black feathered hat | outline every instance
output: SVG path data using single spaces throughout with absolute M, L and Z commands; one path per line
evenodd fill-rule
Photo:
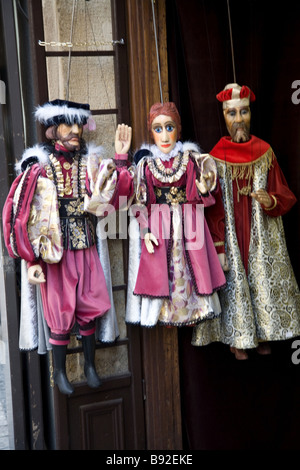
M 36 120 L 47 127 L 47 128 L 54 125 L 57 126 L 63 123 L 69 125 L 77 124 L 81 126 L 85 125 L 91 115 L 90 107 L 89 104 L 83 104 L 65 100 L 55 99 L 57 100 L 50 101 L 40 106 L 38 106 L 35 112 L 35 116 Z

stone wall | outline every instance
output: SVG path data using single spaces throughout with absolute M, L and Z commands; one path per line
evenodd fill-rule
M 72 36 L 71 58 L 69 72 L 69 92 L 67 96 L 67 84 L 69 61 L 69 57 L 47 57 L 47 64 L 49 100 L 58 98 L 81 102 L 88 102 L 93 110 L 116 108 L 114 65 L 114 57 L 100 57 L 94 56 L 72 57 L 72 51 L 83 51 L 112 50 L 112 29 L 111 6 L 110 0 L 76 0 L 73 16 L 73 0 L 43 0 L 43 10 L 45 38 L 45 43 L 69 43 Z M 122 373 L 128 370 L 127 346 L 104 348 L 97 351 L 96 360 L 98 372 L 102 377 Z M 85 131 L 84 137 L 87 142 L 91 141 L 103 147 L 106 156 L 113 157 L 114 153 L 114 140 L 116 125 L 116 116 L 112 115 L 94 116 L 96 130 L 91 132 Z M 122 241 L 115 239 L 110 239 L 109 246 L 113 285 L 124 284 L 123 265 Z M 114 298 L 120 332 L 120 339 L 126 337 L 125 312 L 125 291 L 115 291 Z M 68 373 L 71 381 L 75 382 L 84 380 L 83 371 L 83 358 L 81 354 L 76 354 L 68 356 Z M 69 46 L 47 45 L 46 51 L 70 51 Z M 77 338 L 72 338 L 71 346 L 78 346 Z

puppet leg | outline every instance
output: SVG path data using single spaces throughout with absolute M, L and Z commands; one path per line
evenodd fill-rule
M 52 345 L 53 356 L 54 364 L 54 380 L 59 389 L 61 393 L 69 395 L 73 393 L 74 389 L 68 380 L 66 373 L 66 355 L 67 345 Z
M 267 342 L 262 342 L 264 343 L 260 343 L 256 349 L 258 353 L 258 354 L 263 355 L 267 355 L 271 354 L 271 347 L 269 343 Z
M 95 339 L 94 334 L 86 336 L 82 336 L 82 341 L 84 356 L 85 361 L 84 370 L 87 380 L 88 385 L 92 388 L 96 388 L 100 387 L 102 383 L 100 379 L 97 374 L 95 367 Z
M 248 355 L 244 349 L 239 349 L 234 347 L 230 347 L 230 351 L 234 354 L 236 359 L 239 360 L 246 360 L 248 359 Z

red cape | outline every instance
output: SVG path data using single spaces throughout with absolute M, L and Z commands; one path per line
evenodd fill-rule
M 222 137 L 212 150 L 211 149 L 210 155 L 219 160 L 232 164 L 248 164 L 255 161 L 265 154 L 270 147 L 270 145 L 264 141 L 256 137 L 251 135 L 250 140 L 244 143 L 238 143 L 232 142 L 230 136 Z

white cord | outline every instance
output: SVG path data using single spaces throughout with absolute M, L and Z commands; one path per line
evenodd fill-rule
M 156 24 L 154 6 L 154 0 L 152 0 L 152 10 L 153 18 L 154 32 L 155 38 L 156 54 L 157 58 L 158 76 L 159 81 L 160 93 L 161 102 L 163 105 L 163 100 L 162 85 L 161 81 L 160 64 L 159 58 L 158 43 L 157 37 Z
M 66 100 L 70 99 L 69 98 L 69 89 L 70 77 L 71 59 L 71 48 L 69 49 L 68 62 L 67 80 L 66 89 Z M 71 23 L 70 41 L 68 42 L 72 43 L 73 31 L 74 22 L 74 18 L 75 6 L 76 0 L 73 0 L 72 20 Z

